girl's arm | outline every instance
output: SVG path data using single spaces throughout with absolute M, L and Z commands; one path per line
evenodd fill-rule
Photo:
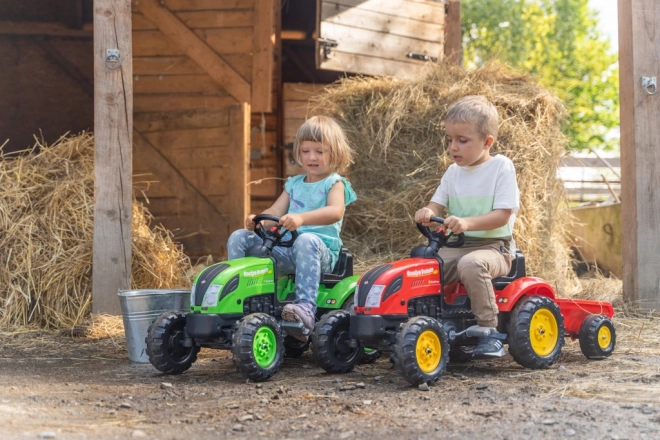
M 337 181 L 332 187 L 328 193 L 326 206 L 315 210 L 301 213 L 291 214 L 287 214 L 281 217 L 280 224 L 290 231 L 295 230 L 304 224 L 307 225 L 330 225 L 342 219 L 345 207 L 344 188 L 343 182 Z
M 289 204 L 289 195 L 285 190 L 281 194 L 271 207 L 263 211 L 262 214 L 269 214 L 281 217 L 287 213 Z M 255 216 L 254 214 L 250 214 L 246 219 L 246 229 L 250 230 L 254 230 L 255 224 L 253 220 Z M 263 226 L 269 226 L 267 223 Z

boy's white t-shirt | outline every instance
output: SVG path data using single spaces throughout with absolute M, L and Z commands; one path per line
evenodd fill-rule
M 511 209 L 512 213 L 508 223 L 502 227 L 487 231 L 469 231 L 465 232 L 466 237 L 489 240 L 500 239 L 511 243 L 509 247 L 511 255 L 515 257 L 515 244 L 512 237 L 513 226 L 519 207 L 519 190 L 517 185 L 515 168 L 511 160 L 501 155 L 495 155 L 485 162 L 475 166 L 467 166 L 461 167 L 455 164 L 450 165 L 443 176 L 440 184 L 431 200 L 445 207 L 449 215 L 462 218 L 486 214 L 496 209 Z

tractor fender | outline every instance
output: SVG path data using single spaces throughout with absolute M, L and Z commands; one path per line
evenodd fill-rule
M 356 275 L 354 276 L 347 277 L 339 281 L 331 290 L 319 290 L 319 292 L 316 303 L 320 307 L 332 309 L 337 309 L 341 308 L 347 298 L 354 292 L 360 277 L 361 276 Z
M 513 281 L 501 291 L 496 291 L 496 302 L 500 312 L 508 312 L 512 310 L 519 300 L 526 296 L 544 296 L 554 301 L 556 297 L 554 290 L 547 281 L 536 277 L 523 277 Z

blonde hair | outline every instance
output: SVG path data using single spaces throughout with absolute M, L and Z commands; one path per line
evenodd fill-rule
M 293 154 L 297 164 L 302 166 L 300 158 L 300 144 L 305 141 L 317 142 L 328 147 L 327 158 L 324 148 L 324 155 L 329 166 L 334 169 L 341 171 L 348 167 L 353 161 L 354 152 L 348 143 L 347 138 L 343 130 L 335 120 L 326 116 L 313 116 L 304 122 L 298 130 L 294 141 Z
M 450 122 L 469 123 L 474 124 L 478 132 L 485 138 L 492 135 L 495 140 L 497 138 L 499 122 L 499 116 L 496 108 L 485 96 L 479 95 L 468 95 L 461 98 L 449 108 L 445 122 Z

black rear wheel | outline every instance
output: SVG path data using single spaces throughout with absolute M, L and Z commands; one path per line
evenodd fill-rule
M 309 350 L 310 341 L 308 340 L 304 342 L 297 339 L 289 335 L 284 338 L 284 347 L 285 351 L 284 356 L 287 358 L 298 358 L 303 355 L 305 351 Z
M 364 354 L 364 348 L 360 343 L 356 348 L 349 345 L 350 338 L 349 334 L 350 318 L 350 313 L 345 310 L 336 310 L 324 315 L 316 325 L 312 338 L 312 350 L 321 368 L 330 373 L 346 373 L 352 371 L 354 367 L 360 362 Z
M 589 359 L 603 359 L 610 356 L 615 348 L 616 340 L 616 333 L 612 322 L 608 317 L 601 315 L 590 315 L 585 318 L 581 325 L 579 333 L 579 342 L 582 353 Z
M 146 338 L 147 348 L 147 353 L 150 363 L 158 370 L 164 373 L 173 375 L 182 373 L 191 367 L 196 360 L 200 347 L 194 345 L 190 347 L 186 347 L 183 345 L 186 317 L 184 313 L 177 311 L 167 311 L 158 316 L 148 329 L 148 334 Z
M 508 336 L 509 352 L 517 363 L 525 367 L 535 369 L 546 368 L 556 362 L 561 354 L 565 335 L 564 320 L 558 305 L 550 298 L 539 296 L 531 296 L 520 300 L 513 309 L 508 329 Z
M 254 313 L 243 318 L 239 323 L 233 335 L 232 345 L 233 363 L 245 378 L 258 382 L 267 380 L 278 371 L 284 356 L 284 346 L 282 333 L 278 324 L 274 317 L 263 313 Z
M 381 357 L 381 352 L 378 350 L 366 347 L 364 349 L 364 353 L 359 362 L 361 364 L 371 364 Z M 352 315 L 354 308 L 354 294 L 351 294 L 342 305 L 341 309 L 347 311 Z

